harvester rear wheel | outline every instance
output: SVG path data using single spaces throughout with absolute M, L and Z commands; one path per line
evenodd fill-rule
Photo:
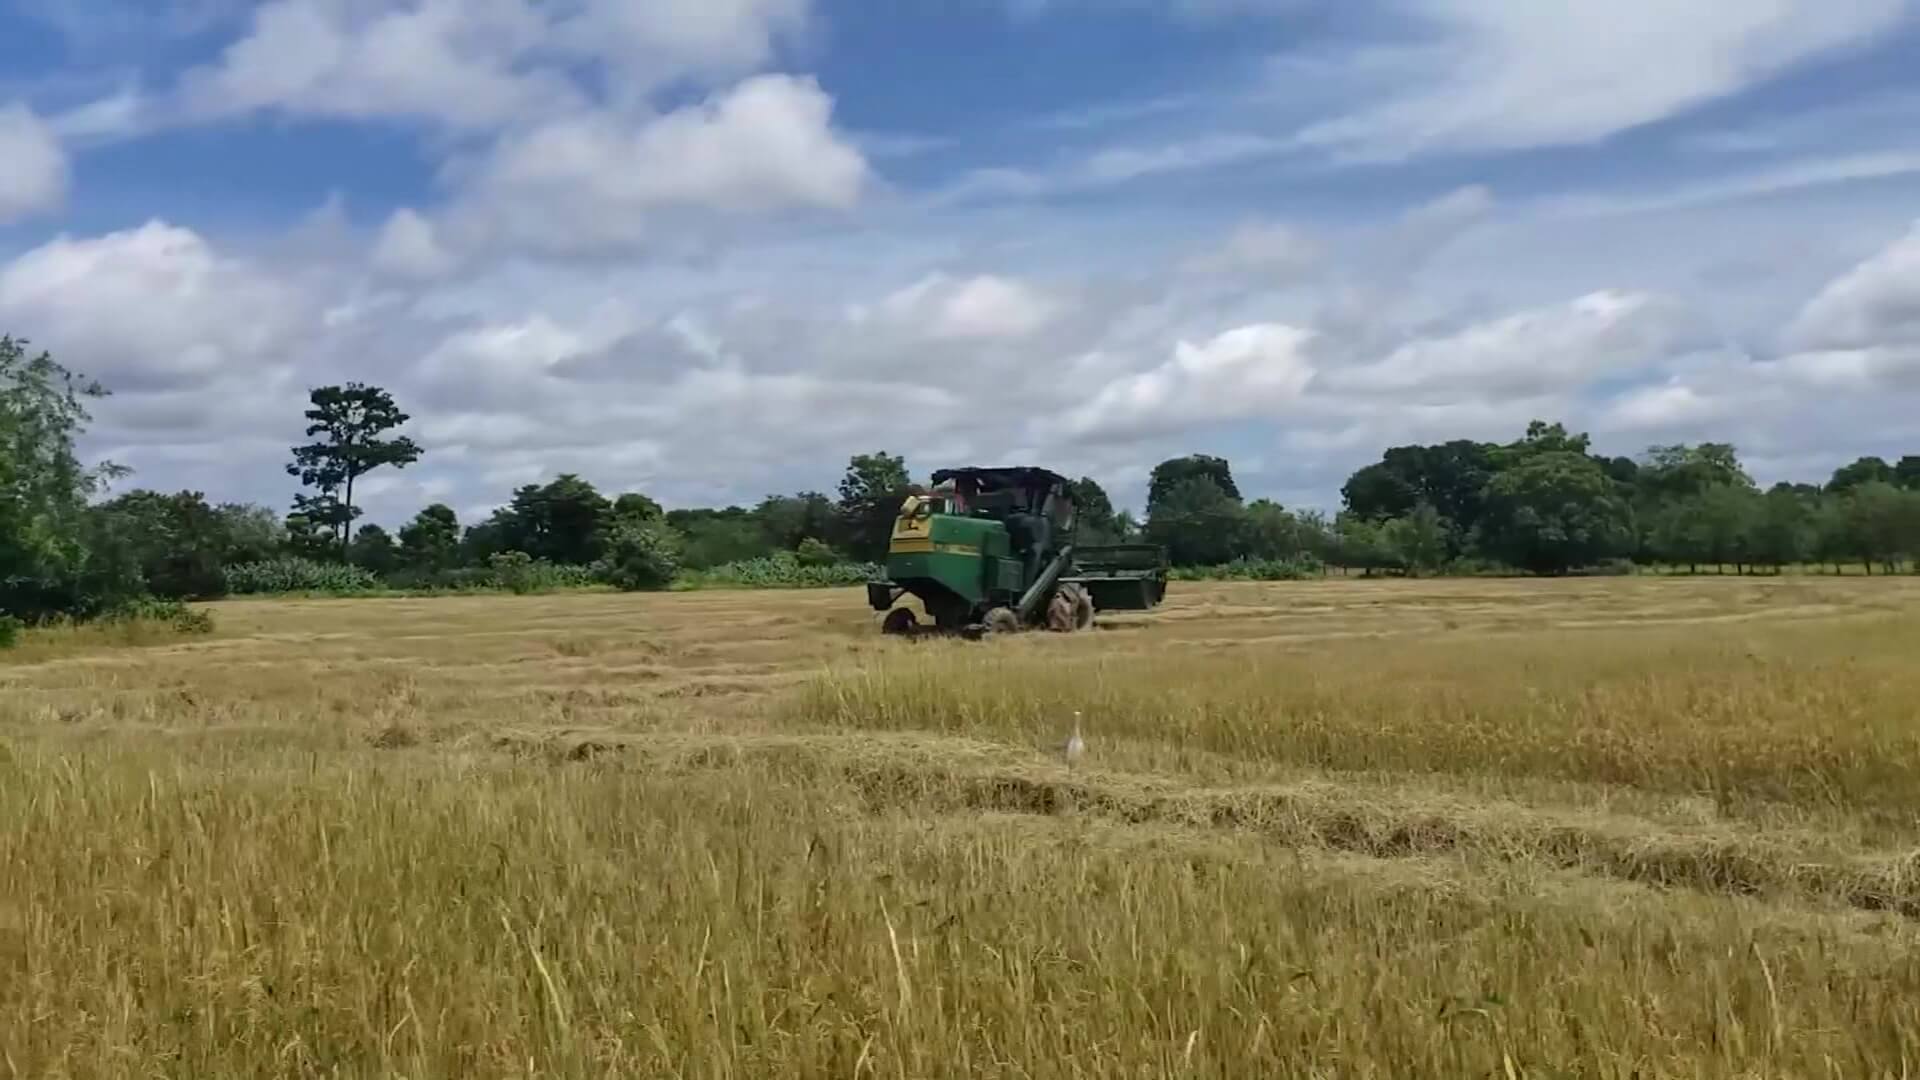
M 1019 617 L 1009 608 L 999 607 L 988 611 L 983 621 L 985 632 L 990 635 L 1009 634 L 1017 633 L 1020 629 Z
M 906 608 L 895 608 L 889 612 L 883 621 L 881 627 L 883 634 L 901 636 L 913 633 L 919 624 L 914 612 Z
M 1072 585 L 1075 594 L 1073 620 L 1073 626 L 1076 631 L 1086 631 L 1092 629 L 1095 618 L 1095 609 L 1090 592 L 1084 586 Z
M 1048 603 L 1046 611 L 1046 621 L 1048 630 L 1059 633 L 1066 633 L 1073 631 L 1073 601 L 1071 586 L 1063 585 L 1056 590 Z

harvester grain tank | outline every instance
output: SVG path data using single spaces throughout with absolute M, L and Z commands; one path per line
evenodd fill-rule
M 1029 467 L 969 468 L 936 471 L 932 490 L 905 498 L 894 526 L 883 579 L 867 584 L 872 609 L 887 612 L 882 629 L 895 635 L 926 629 L 912 609 L 898 606 L 907 595 L 918 599 L 938 631 L 975 635 L 1044 627 L 1061 633 L 1091 629 L 1098 611 L 1147 611 L 1162 602 L 1167 584 L 1167 557 L 1163 547 L 1139 544 L 1077 546 L 1077 521 L 1067 479 L 1048 470 Z

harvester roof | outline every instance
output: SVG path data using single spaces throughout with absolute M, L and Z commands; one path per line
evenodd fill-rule
M 966 467 L 937 470 L 932 475 L 932 483 L 939 485 L 951 480 L 970 480 L 975 489 L 982 492 L 1011 489 L 1049 488 L 1069 484 L 1067 478 L 1044 468 L 1030 467 Z

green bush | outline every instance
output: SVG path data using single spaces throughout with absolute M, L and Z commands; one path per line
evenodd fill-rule
M 266 595 L 296 593 L 318 593 L 336 595 L 349 595 L 377 590 L 381 584 L 375 576 L 362 568 L 338 563 L 326 563 L 298 557 L 286 557 L 277 559 L 228 567 L 225 572 L 227 591 L 234 595 Z
M 689 588 L 738 588 L 761 589 L 799 588 L 828 588 L 857 586 L 883 574 L 882 568 L 869 564 L 839 562 L 829 565 L 806 565 L 797 553 L 783 552 L 776 555 L 733 563 L 707 570 L 686 574 L 680 585 Z
M 521 551 L 508 551 L 491 556 L 486 577 L 478 579 L 479 586 L 503 589 L 519 595 L 530 595 L 591 586 L 597 583 L 596 573 L 590 567 L 552 563 L 542 559 L 536 559 Z
M 0 615 L 0 649 L 10 648 L 17 643 L 20 632 L 25 628 L 19 619 L 5 615 Z
M 809 567 L 828 567 L 845 564 L 847 560 L 828 544 L 817 538 L 809 537 L 802 540 L 796 549 L 795 556 L 800 564 Z
M 127 622 L 143 622 L 159 624 L 177 633 L 186 634 L 209 634 L 214 630 L 214 624 L 211 615 L 204 611 L 195 609 L 176 599 L 144 598 L 130 603 L 106 616 L 108 620 Z
M 1295 581 L 1321 577 L 1324 573 L 1324 567 L 1320 560 L 1310 555 L 1284 559 L 1240 559 L 1220 565 L 1175 567 L 1169 576 L 1176 581 Z
M 650 520 L 628 519 L 617 524 L 608 540 L 606 553 L 599 566 L 599 573 L 603 580 L 624 591 L 643 591 L 664 589 L 671 585 L 680 569 L 680 553 L 672 531 Z

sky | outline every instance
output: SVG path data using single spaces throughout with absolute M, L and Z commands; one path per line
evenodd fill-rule
M 368 520 L 394 524 L 438 500 L 473 521 L 526 484 L 576 472 L 610 493 L 642 490 L 671 507 L 752 503 L 768 493 L 832 489 L 852 453 L 901 452 L 918 476 L 951 464 L 1035 464 L 1097 479 L 1137 510 L 1153 463 L 1187 452 L 1227 455 L 1246 495 L 1334 510 L 1344 478 L 1390 445 L 1460 438 L 1512 440 L 1535 418 L 1563 421 L 1612 455 L 1679 441 L 1733 442 L 1759 480 L 1817 480 L 1858 455 L 1920 453 L 1920 42 L 1920 2 L 1880 0 L 890 0 L 0 0 L 0 328 L 108 385 L 83 449 L 135 470 L 122 484 L 288 507 L 296 485 L 285 469 L 310 388 L 358 379 L 392 391 L 425 457 L 362 483 Z

